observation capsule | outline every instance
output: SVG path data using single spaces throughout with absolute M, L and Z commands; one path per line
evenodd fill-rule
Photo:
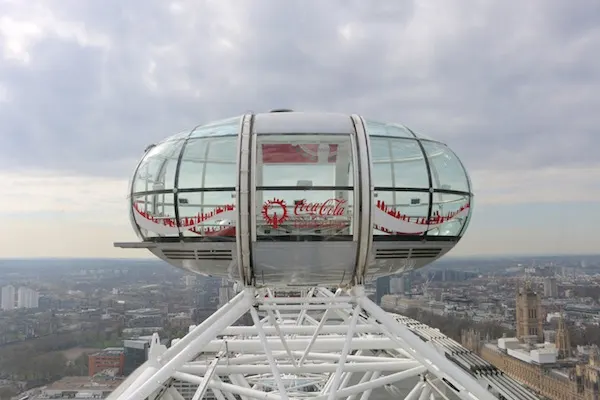
M 428 264 L 453 248 L 466 231 L 473 203 L 472 187 L 467 172 L 455 154 L 444 144 L 414 132 L 403 125 L 375 122 L 357 115 L 294 112 L 289 110 L 275 110 L 269 113 L 249 114 L 204 125 L 176 135 L 148 148 L 134 173 L 129 194 L 131 222 L 142 243 L 116 243 L 121 247 L 147 248 L 158 257 L 179 268 L 197 273 L 226 278 L 249 285 L 279 287 L 344 286 L 359 284 L 386 275 L 412 270 Z

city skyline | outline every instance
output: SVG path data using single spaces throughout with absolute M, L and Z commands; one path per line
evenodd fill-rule
M 597 156 L 600 95 L 600 60 L 594 56 L 600 48 L 600 34 L 594 28 L 600 18 L 600 4 L 583 0 L 580 7 L 570 7 L 563 2 L 537 0 L 526 5 L 422 1 L 383 5 L 335 2 L 238 5 L 234 8 L 222 3 L 105 2 L 101 5 L 54 2 L 13 2 L 0 5 L 0 120 L 4 126 L 0 139 L 0 177 L 5 183 L 0 205 L 4 234 L 0 247 L 0 258 L 57 257 L 151 258 L 149 251 L 113 249 L 113 242 L 137 240 L 128 221 L 126 197 L 128 181 L 146 146 L 195 125 L 241 114 L 251 109 L 257 112 L 282 107 L 310 111 L 356 112 L 374 120 L 400 123 L 448 144 L 466 165 L 475 186 L 474 216 L 465 237 L 448 256 L 535 254 L 593 254 L 599 252 L 596 227 L 600 225 L 600 165 Z

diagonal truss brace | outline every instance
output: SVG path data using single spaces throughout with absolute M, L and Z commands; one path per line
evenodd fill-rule
M 339 289 L 335 294 L 324 288 L 312 288 L 305 297 L 275 297 L 267 289 L 245 288 L 227 304 L 167 350 L 154 343 L 151 351 L 152 357 L 111 394 L 108 400 L 186 400 L 175 387 L 173 380 L 188 382 L 198 387 L 190 400 L 199 400 L 210 395 L 219 400 L 233 400 L 237 397 L 243 400 L 260 399 L 274 400 L 305 399 L 332 400 L 342 398 L 368 400 L 373 391 L 383 387 L 397 398 L 399 394 L 394 383 L 422 376 L 405 398 L 446 398 L 443 392 L 451 392 L 463 400 L 484 400 L 496 398 L 470 375 L 445 358 L 433 345 L 425 342 L 370 300 L 361 285 L 347 290 Z M 250 326 L 232 326 L 244 313 L 250 313 L 254 324 Z M 211 361 L 199 361 L 201 352 L 204 358 L 213 357 Z M 295 317 L 285 317 L 295 311 Z

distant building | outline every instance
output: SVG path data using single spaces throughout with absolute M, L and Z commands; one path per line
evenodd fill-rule
M 154 333 L 161 333 L 165 330 L 163 326 L 153 326 L 155 327 L 150 327 L 128 328 L 124 328 L 122 332 L 124 338 L 130 339 L 134 339 L 143 336 L 151 335 Z
M 193 400 L 194 395 L 198 388 L 199 385 L 188 382 L 175 379 L 171 383 L 173 387 L 174 387 L 184 400 Z M 202 400 L 215 400 L 217 399 L 212 390 L 207 390 Z M 222 380 L 227 381 L 226 378 Z
M 600 307 L 586 304 L 567 304 L 564 308 L 564 312 L 569 315 L 574 317 L 583 318 L 595 318 L 600 317 Z
M 478 332 L 465 331 L 462 337 L 462 344 L 505 373 L 533 390 L 543 398 L 554 400 L 583 400 L 598 399 L 600 395 L 598 383 L 600 382 L 600 363 L 594 354 L 590 355 L 589 362 L 583 363 L 573 359 L 556 359 L 557 349 L 549 345 L 538 347 L 533 346 L 528 353 L 525 349 L 526 345 L 522 344 L 515 338 L 503 338 L 495 342 L 483 342 Z
M 127 339 L 123 341 L 124 349 L 124 363 L 123 374 L 128 375 L 130 374 L 145 362 L 148 358 L 148 354 L 152 338 L 151 336 L 134 339 Z
M 569 334 L 561 313 L 558 326 L 554 336 L 554 342 L 536 343 L 541 329 L 541 298 L 527 285 L 517 293 L 517 338 L 504 337 L 494 341 L 483 341 L 477 331 L 463 331 L 462 336 L 462 344 L 496 367 L 535 391 L 543 398 L 555 400 L 588 400 L 600 398 L 600 357 L 596 346 L 590 352 L 588 363 L 571 357 L 572 352 Z
M 26 287 L 19 287 L 17 294 L 17 308 L 39 308 L 39 293 L 36 291 Z
M 565 324 L 563 315 L 561 314 L 559 318 L 558 329 L 556 330 L 555 341 L 556 346 L 559 358 L 569 358 L 572 352 L 569 332 Z
M 219 294 L 218 307 L 220 308 L 229 302 L 235 295 L 235 293 L 233 285 L 229 282 L 227 280 L 223 279 L 219 288 Z
M 122 383 L 122 379 L 108 378 L 110 379 L 82 377 L 77 375 L 72 377 L 65 377 L 42 388 L 40 392 L 28 398 L 31 400 L 66 399 L 86 399 L 103 400 L 107 398 L 113 390 L 117 388 Z
M 411 278 L 409 274 L 407 274 L 397 277 L 390 278 L 390 294 L 407 294 L 411 292 L 411 288 L 412 284 Z
M 555 277 L 546 277 L 544 280 L 544 297 L 549 298 L 557 298 L 558 294 L 557 281 Z
M 383 296 L 391 294 L 390 293 L 390 276 L 387 276 L 379 278 L 376 281 L 376 302 L 377 304 L 381 304 L 381 299 L 382 301 Z
M 516 319 L 517 327 L 516 338 L 522 341 L 529 341 L 533 340 L 539 342 L 543 342 L 543 320 L 541 304 L 541 300 L 539 294 L 534 291 L 528 283 L 518 290 L 516 301 Z
M 430 311 L 429 304 L 425 299 L 419 298 L 407 298 L 402 296 L 390 295 L 386 295 L 382 297 L 380 306 L 388 311 L 395 311 L 404 312 L 410 309 L 419 309 L 427 311 Z
M 170 315 L 168 319 L 168 325 L 173 328 L 181 329 L 183 328 L 187 329 L 189 326 L 193 324 L 193 321 L 190 315 L 186 313 L 178 313 L 180 314 Z
M 390 294 L 404 294 L 404 277 L 400 276 L 401 277 L 394 277 L 390 279 Z
M 1 288 L 1 306 L 2 310 L 13 310 L 16 304 L 15 301 L 15 289 L 13 285 L 8 285 Z
M 197 277 L 196 275 L 187 275 L 182 279 L 184 279 L 184 283 L 186 287 L 192 287 L 196 285 Z
M 162 310 L 158 308 L 145 308 L 141 309 L 129 310 L 125 312 L 126 318 L 126 324 L 128 328 L 145 328 L 150 327 L 163 326 L 165 321 Z
M 544 342 L 547 343 L 555 342 L 556 340 L 556 331 L 554 330 L 544 330 Z
M 88 364 L 89 376 L 93 376 L 105 370 L 113 369 L 116 370 L 118 375 L 123 375 L 125 362 L 125 353 L 124 348 L 120 347 L 121 348 L 107 348 L 101 351 L 88 356 Z

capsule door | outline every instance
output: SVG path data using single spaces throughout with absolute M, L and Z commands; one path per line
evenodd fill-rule
M 253 136 L 252 147 L 254 196 L 250 204 L 254 211 L 253 215 L 252 246 L 253 274 L 256 285 L 287 286 L 328 286 L 348 283 L 352 279 L 356 261 L 357 243 L 355 225 L 356 215 L 355 202 L 355 142 L 352 131 L 340 133 L 277 133 L 263 134 L 256 132 Z

